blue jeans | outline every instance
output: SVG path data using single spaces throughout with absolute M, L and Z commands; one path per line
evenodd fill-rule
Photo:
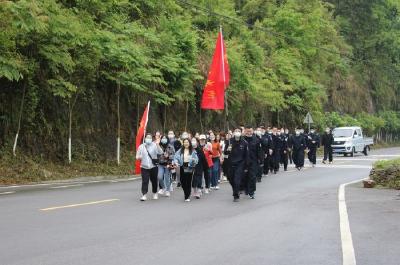
M 158 178 L 161 188 L 165 191 L 170 191 L 171 181 L 171 175 L 170 171 L 166 166 L 158 165 Z
M 219 175 L 220 169 L 220 161 L 219 157 L 217 158 L 213 158 L 213 163 L 211 179 L 211 186 L 214 187 L 218 186 L 218 181 L 220 177 Z

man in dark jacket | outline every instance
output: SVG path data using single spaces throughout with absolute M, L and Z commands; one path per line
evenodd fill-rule
M 261 127 L 262 135 L 262 143 L 264 151 L 263 173 L 264 175 L 268 175 L 269 171 L 270 163 L 270 157 L 272 154 L 272 147 L 273 149 L 272 139 L 271 135 L 266 131 L 264 127 Z
M 293 137 L 292 135 L 291 143 L 291 147 L 293 151 L 293 160 L 297 169 L 300 170 L 303 166 L 304 168 L 304 152 L 307 147 L 306 141 L 303 135 L 301 134 L 300 129 L 296 129 L 295 135 Z
M 333 135 L 332 134 L 330 128 L 326 128 L 325 132 L 322 137 L 322 146 L 324 146 L 324 158 L 322 162 L 325 164 L 328 157 L 329 157 L 329 163 L 331 164 L 333 160 L 332 149 L 332 145 L 334 141 Z
M 273 152 L 272 157 L 273 171 L 276 175 L 279 170 L 280 162 L 281 151 L 283 148 L 283 141 L 281 137 L 281 132 L 275 126 L 273 129 L 272 139 L 273 143 Z
M 283 127 L 281 130 L 281 135 L 282 143 L 283 143 L 280 155 L 280 159 L 281 165 L 282 163 L 284 167 L 284 171 L 287 171 L 289 156 L 289 135 L 285 133 L 285 131 Z
M 320 146 L 320 136 L 316 133 L 314 128 L 312 128 L 309 133 L 307 137 L 307 145 L 309 150 L 308 154 L 308 158 L 313 167 L 316 165 L 316 156 L 317 150 Z
M 239 201 L 240 195 L 240 188 L 244 171 L 249 161 L 248 150 L 248 144 L 241 135 L 241 129 L 237 127 L 234 131 L 233 136 L 230 140 L 225 148 L 225 153 L 228 157 L 225 159 L 229 159 L 228 178 L 230 185 L 232 186 L 234 201 L 235 202 Z
M 254 134 L 253 128 L 249 126 L 246 126 L 245 131 L 245 135 L 244 139 L 247 141 L 248 145 L 249 160 L 246 173 L 242 182 L 242 187 L 244 191 L 248 194 L 251 199 L 255 198 L 256 185 L 257 177 L 257 173 L 261 162 L 263 158 L 262 154 L 262 150 L 261 143 Z

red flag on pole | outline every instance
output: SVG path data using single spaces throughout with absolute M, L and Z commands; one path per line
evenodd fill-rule
M 141 120 L 140 125 L 137 132 L 136 141 L 136 151 L 137 151 L 139 147 L 143 142 L 144 137 L 146 132 L 146 127 L 147 127 L 150 104 L 150 101 L 149 101 L 145 109 Z M 136 160 L 135 163 L 135 174 L 140 174 L 141 172 L 141 167 L 140 169 L 141 163 L 141 161 L 140 160 Z
M 211 65 L 206 84 L 205 85 L 202 98 L 201 107 L 203 109 L 210 109 L 219 110 L 224 109 L 224 105 L 225 89 L 229 86 L 230 76 L 229 66 L 227 58 L 226 50 L 223 38 L 222 29 L 221 27 L 218 37 Z

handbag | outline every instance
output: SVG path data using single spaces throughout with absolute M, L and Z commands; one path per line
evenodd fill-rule
M 153 164 L 156 166 L 160 165 L 159 164 L 159 160 L 157 157 L 156 159 L 152 158 L 152 157 L 149 152 L 146 146 L 145 148 L 148 154 L 151 159 Z

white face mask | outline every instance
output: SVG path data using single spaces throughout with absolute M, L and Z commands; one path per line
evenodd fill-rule
M 196 141 L 192 141 L 192 145 L 193 147 L 197 147 L 197 142 Z
M 150 138 L 145 138 L 145 143 L 148 145 L 152 143 L 152 139 Z
M 296 131 L 295 133 L 297 136 L 300 135 L 300 131 Z
M 313 130 L 310 131 L 312 135 L 313 134 L 316 132 Z
M 260 131 L 256 131 L 256 135 L 259 136 L 263 135 L 262 134 L 262 132 Z
M 326 133 L 330 133 L 330 130 L 326 130 Z
M 166 144 L 167 143 L 167 139 L 163 138 L 161 141 L 162 144 Z
M 175 138 L 174 137 L 174 134 L 168 134 L 168 138 L 171 139 Z
M 234 132 L 234 137 L 236 138 L 240 138 L 241 134 L 241 132 Z

